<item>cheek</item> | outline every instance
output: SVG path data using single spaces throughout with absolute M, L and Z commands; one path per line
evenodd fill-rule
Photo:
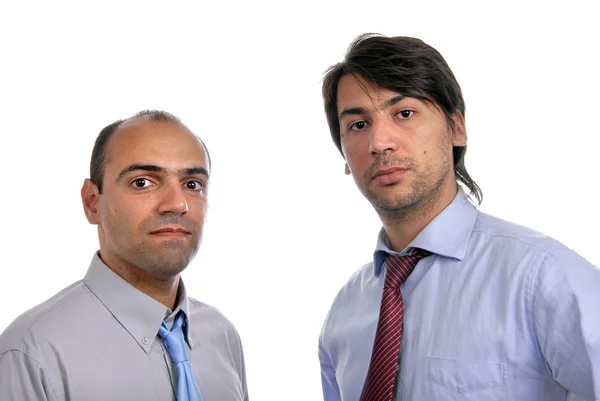
M 190 217 L 192 217 L 196 220 L 203 221 L 207 213 L 208 206 L 207 206 L 206 202 L 196 202 L 196 204 L 190 205 L 192 204 L 188 203 L 189 211 L 187 215 Z
M 362 169 L 361 164 L 355 154 L 354 154 L 350 152 L 350 153 L 345 154 L 345 162 L 348 166 L 352 174 L 354 175 Z
M 188 212 L 185 216 L 189 219 L 200 221 L 203 221 L 207 213 L 208 209 L 208 203 L 207 194 L 201 197 L 198 197 L 190 195 L 186 198 L 186 200 L 188 207 Z
M 360 146 L 356 146 L 354 143 L 355 146 L 347 146 L 343 149 L 346 161 L 349 165 L 359 165 L 366 162 L 370 155 L 369 151 L 368 146 L 364 148 Z
M 369 152 L 369 143 L 364 141 L 363 137 L 356 135 L 349 137 L 343 135 L 341 139 L 341 145 L 343 153 L 346 159 L 360 157 L 361 154 Z
M 197 210 L 198 210 L 197 214 L 200 222 L 204 222 L 206 218 L 208 210 L 208 204 L 206 200 L 203 200 L 198 206 Z
M 415 143 L 416 148 L 414 154 L 426 161 L 431 162 L 440 161 L 444 161 L 448 156 L 452 157 L 452 141 L 451 136 L 446 132 L 444 132 L 439 129 L 430 129 L 420 136 L 423 139 Z
M 438 147 L 440 153 L 442 158 L 445 160 L 449 158 L 449 159 L 453 159 L 453 148 L 452 139 L 450 135 L 444 135 L 441 140 Z
M 103 206 L 101 220 L 105 231 L 116 233 L 131 232 L 134 226 L 140 221 L 140 216 L 144 215 L 144 208 L 139 206 L 133 207 L 127 207 L 123 205 L 113 204 Z

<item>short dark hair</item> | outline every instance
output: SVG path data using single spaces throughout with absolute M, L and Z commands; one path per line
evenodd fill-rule
M 153 121 L 169 121 L 181 124 L 181 120 L 177 117 L 170 113 L 162 110 L 143 110 L 128 118 L 115 121 L 102 129 L 96 139 L 92 152 L 90 164 L 90 179 L 98 188 L 100 194 L 102 194 L 103 186 L 104 167 L 107 161 L 107 144 L 111 136 L 115 133 L 117 129 L 122 123 L 139 118 L 143 118 Z M 207 153 L 209 168 L 211 167 L 211 162 L 210 155 L 207 148 L 202 139 L 198 137 L 205 149 Z
M 454 129 L 453 115 L 458 111 L 464 118 L 465 106 L 461 89 L 449 66 L 439 52 L 419 39 L 408 37 L 387 37 L 377 34 L 364 34 L 357 37 L 350 45 L 343 61 L 332 66 L 326 71 L 322 87 L 325 112 L 332 138 L 340 153 L 344 156 L 341 144 L 337 105 L 337 87 L 342 76 L 347 74 L 358 75 L 366 80 L 403 95 L 431 102 L 442 111 L 449 126 Z M 454 169 L 457 180 L 463 184 L 480 204 L 483 196 L 480 188 L 467 172 L 464 162 L 467 146 L 453 146 Z

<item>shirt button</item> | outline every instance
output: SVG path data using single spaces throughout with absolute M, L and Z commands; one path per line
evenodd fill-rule
M 149 339 L 147 337 L 143 337 L 142 342 L 145 346 L 146 345 L 149 343 Z

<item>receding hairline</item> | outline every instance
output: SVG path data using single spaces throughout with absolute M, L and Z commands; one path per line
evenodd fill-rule
M 111 160 L 110 153 L 111 144 L 119 134 L 120 131 L 129 128 L 133 128 L 137 125 L 149 123 L 161 124 L 162 123 L 178 125 L 182 127 L 194 137 L 195 137 L 203 149 L 206 155 L 209 171 L 211 168 L 211 162 L 207 147 L 199 136 L 195 133 L 177 117 L 170 115 L 174 118 L 166 118 L 156 119 L 152 114 L 147 114 L 145 115 L 135 115 L 123 120 L 115 129 L 105 145 L 105 152 L 104 165 L 108 164 Z
M 115 134 L 122 129 L 135 124 L 154 123 L 160 124 L 165 123 L 169 124 L 170 123 L 174 124 L 179 125 L 185 128 L 191 133 L 193 133 L 181 120 L 173 116 L 173 119 L 161 118 L 160 120 L 152 116 L 154 115 L 135 115 L 126 119 L 125 119 L 115 128 L 114 132 Z

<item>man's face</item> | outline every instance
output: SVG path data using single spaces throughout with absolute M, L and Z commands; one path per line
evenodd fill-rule
M 169 121 L 154 121 L 142 118 L 123 123 L 107 142 L 107 160 L 104 170 L 103 194 L 97 196 L 97 214 L 89 221 L 98 224 L 102 259 L 109 266 L 118 265 L 133 269 L 140 269 L 156 277 L 168 278 L 177 275 L 187 266 L 198 250 L 207 209 L 208 159 L 205 149 L 197 137 L 183 125 Z
M 414 98 L 406 97 L 360 78 L 347 74 L 340 79 L 337 91 L 337 105 L 342 149 L 348 166 L 347 173 L 351 173 L 359 189 L 381 216 L 405 216 L 413 212 L 424 212 L 442 199 L 451 201 L 456 192 L 456 184 L 453 166 L 453 146 L 467 145 L 463 119 L 458 112 L 454 118 L 455 128 L 452 133 L 442 112 L 432 103 Z

